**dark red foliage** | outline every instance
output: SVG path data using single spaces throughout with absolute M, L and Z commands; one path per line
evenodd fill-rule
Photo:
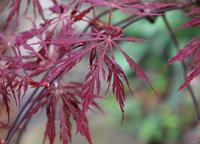
M 47 138 L 50 144 L 54 143 L 56 135 L 56 122 L 59 121 L 59 131 L 60 139 L 63 144 L 70 143 L 72 135 L 72 119 L 76 122 L 77 131 L 86 138 L 89 144 L 92 144 L 88 123 L 86 116 L 86 112 L 95 108 L 102 112 L 101 107 L 94 101 L 98 98 L 103 98 L 109 91 L 111 86 L 111 92 L 114 94 L 123 114 L 126 99 L 124 82 L 132 93 L 131 86 L 124 71 L 117 62 L 114 51 L 118 50 L 125 58 L 130 67 L 140 79 L 150 84 L 150 81 L 146 75 L 139 66 L 120 46 L 120 41 L 129 42 L 143 42 L 143 38 L 126 37 L 122 28 L 112 23 L 112 12 L 116 10 L 120 11 L 128 16 L 135 16 L 142 18 L 149 16 L 157 16 L 163 13 L 167 9 L 176 7 L 175 3 L 156 3 L 142 2 L 138 0 L 74 0 L 68 1 L 50 0 L 51 6 L 46 9 L 43 8 L 40 0 L 28 0 L 25 4 L 25 11 L 21 10 L 22 4 L 22 0 L 4 1 L 3 6 L 9 9 L 4 29 L 0 33 L 0 86 L 1 100 L 6 107 L 9 120 L 10 114 L 10 107 L 13 103 L 13 100 L 20 109 L 18 116 L 10 130 L 5 140 L 7 144 L 9 144 L 18 127 L 22 126 L 21 132 L 24 130 L 23 124 L 29 121 L 38 111 L 46 110 L 47 122 L 44 137 L 44 143 Z M 193 70 L 181 88 L 185 86 L 195 77 L 200 73 L 199 56 L 199 47 L 200 41 L 197 37 L 169 61 L 170 64 L 178 60 L 183 60 L 188 57 L 194 56 L 194 66 Z M 88 59 L 88 71 L 83 78 L 83 82 L 70 82 L 64 81 L 68 74 L 82 59 Z M 101 18 L 102 14 L 97 14 L 98 7 L 103 7 L 108 15 L 108 20 L 104 22 Z M 183 26 L 183 28 L 191 27 L 199 25 L 199 16 L 195 18 Z M 27 29 L 23 31 L 19 31 L 20 26 L 23 26 L 21 22 L 24 18 L 31 23 Z M 107 91 L 102 93 L 102 79 L 107 83 Z M 30 6 L 33 6 L 33 10 L 34 18 L 27 13 Z M 87 23 L 81 30 L 77 30 L 79 22 Z M 30 88 L 35 90 L 30 96 L 25 94 Z M 21 107 L 21 102 L 24 96 L 28 99 Z M 38 13 L 42 21 L 40 22 L 35 22 Z M 199 11 L 197 8 L 193 13 L 189 13 L 189 15 L 196 15 Z M 1 6 L 0 11 L 5 10 Z
M 180 87 L 179 90 L 180 90 L 186 87 L 195 77 L 199 76 L 200 72 L 200 66 L 199 62 L 200 58 L 200 37 L 198 36 L 197 36 L 194 38 L 182 49 L 173 57 L 170 59 L 168 63 L 171 64 L 175 62 L 176 61 L 182 61 L 188 58 L 192 58 L 192 60 L 190 68 L 190 72 L 185 81 Z M 188 13 L 188 15 L 193 16 L 195 16 L 190 21 L 185 24 L 180 27 L 182 28 L 188 28 L 198 26 L 200 25 L 200 18 L 198 14 L 200 11 L 200 9 L 198 8 L 197 8 Z
M 182 28 L 188 28 L 198 26 L 200 25 L 200 17 L 199 12 L 200 14 L 200 8 L 196 8 L 194 9 L 187 13 L 189 14 L 186 15 L 193 17 L 190 21 L 185 24 L 180 27 Z

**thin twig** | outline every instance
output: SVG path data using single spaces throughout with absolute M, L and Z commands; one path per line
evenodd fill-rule
M 197 121 L 200 121 L 200 116 L 199 105 L 195 94 L 190 84 L 188 84 L 187 89 L 190 95 L 193 102 L 194 108 L 196 112 L 197 117 Z M 176 50 L 179 51 L 180 47 L 177 39 L 167 19 L 165 15 L 162 16 L 162 17 L 166 27 L 169 32 L 171 38 L 173 43 L 174 43 Z M 181 61 L 182 68 L 184 73 L 183 72 L 184 78 L 184 80 L 186 80 L 187 74 L 187 67 L 185 62 L 183 61 Z
M 37 102 L 37 97 L 38 97 L 44 92 L 46 88 L 43 88 L 39 94 L 37 96 L 35 100 L 30 104 L 30 103 L 33 98 L 34 98 L 36 93 L 38 92 L 39 88 L 38 88 L 36 89 L 35 89 L 33 93 L 32 93 L 30 97 L 26 102 L 22 108 L 20 112 L 15 120 L 15 121 L 9 131 L 6 138 L 6 144 L 9 144 L 13 136 L 20 125 L 24 120 L 26 115 L 29 111 Z M 137 21 L 147 17 L 148 16 L 141 16 L 133 18 L 132 17 L 125 21 L 126 20 L 122 20 L 122 22 L 119 22 L 120 25 L 124 23 L 127 23 L 122 26 L 123 29 L 130 25 L 131 24 Z M 193 100 L 197 114 L 198 117 L 198 121 L 200 118 L 200 113 L 198 108 L 198 104 L 196 98 L 192 89 L 190 86 L 187 86 L 188 90 Z M 177 5 L 179 6 L 164 9 L 158 10 L 157 13 L 163 13 L 167 11 L 179 9 L 189 6 L 193 5 L 195 3 L 193 2 L 190 3 L 182 5 Z M 110 11 L 104 11 L 97 17 L 99 18 L 108 13 Z M 183 62 L 183 67 L 185 70 L 186 64 L 185 66 Z M 57 78 L 57 76 L 55 79 L 51 81 L 51 83 Z M 185 72 L 185 75 L 187 75 L 187 72 Z M 175 45 L 175 41 L 173 39 L 174 43 Z M 86 30 L 87 32 L 87 28 L 86 26 Z M 59 73 L 58 77 L 60 75 Z M 115 10 L 114 8 L 113 10 Z M 128 20 L 128 24 L 127 22 Z M 30 105 L 29 107 L 29 103 Z M 26 113 L 25 111 L 26 109 Z
M 159 10 L 152 12 L 159 15 L 153 15 L 151 16 L 152 18 L 164 15 L 164 13 L 170 11 L 175 10 L 182 9 L 186 7 L 188 7 L 195 4 L 195 2 L 191 2 L 184 4 L 180 4 L 173 7 L 169 7 L 164 9 L 157 9 Z M 124 23 L 125 23 L 121 28 L 123 29 L 127 27 L 133 23 L 137 21 L 142 19 L 150 17 L 147 15 L 143 15 L 145 16 L 136 16 L 138 17 L 134 16 L 131 16 L 126 18 L 119 22 L 113 25 L 117 26 L 122 25 Z
M 142 19 L 146 17 L 143 16 L 139 16 L 134 18 L 132 19 L 131 19 L 125 24 L 120 28 L 123 29 L 124 29 L 133 23 Z
M 33 92 L 29 98 L 26 102 L 21 109 L 21 110 L 17 116 L 14 122 L 10 128 L 8 132 L 5 140 L 7 141 L 7 140 L 11 134 L 15 126 L 22 115 L 26 109 L 26 108 L 30 103 L 34 97 L 36 93 L 37 93 L 39 89 L 37 87 Z
M 24 132 L 28 125 L 31 119 L 28 119 L 25 123 L 23 127 L 19 132 L 19 136 L 18 134 L 16 141 L 16 144 L 20 144 L 21 140 L 21 139 L 23 136 Z
M 19 127 L 20 126 L 27 115 L 27 114 L 32 108 L 35 104 L 37 101 L 36 102 L 37 98 L 38 97 L 44 92 L 45 88 L 43 88 L 39 94 L 37 96 L 33 102 L 29 107 L 30 108 L 27 108 L 30 103 L 32 99 L 33 98 L 29 99 L 28 100 L 24 106 L 22 106 L 26 108 L 24 109 L 22 109 L 18 115 L 18 117 L 17 115 L 18 119 L 16 119 L 14 123 L 10 129 L 5 140 L 6 141 L 5 144 L 9 144 L 10 142 L 10 141 Z M 36 94 L 32 93 L 33 96 Z M 37 92 L 39 89 L 36 89 Z M 22 117 L 21 119 L 19 118 Z M 26 113 L 25 111 L 26 109 Z

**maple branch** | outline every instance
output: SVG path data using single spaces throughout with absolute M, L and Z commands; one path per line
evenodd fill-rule
M 25 103 L 17 116 L 13 124 L 9 130 L 6 137 L 6 144 L 9 144 L 13 136 L 20 125 L 25 122 L 25 126 L 28 120 L 26 120 L 26 116 L 29 111 L 30 110 L 31 110 L 38 101 L 38 99 L 42 93 L 46 90 L 46 87 L 44 87 L 39 93 L 37 92 L 41 89 L 40 88 L 36 88 Z M 124 29 L 131 24 L 135 22 L 144 18 L 146 18 L 149 16 L 141 16 L 135 17 L 129 17 L 116 24 L 116 25 L 120 25 L 124 24 L 122 27 L 122 29 Z M 187 7 L 194 4 L 196 2 L 190 2 L 192 3 L 182 4 L 178 5 L 173 7 L 162 9 L 155 11 L 157 13 L 162 15 L 163 13 L 171 10 L 180 9 Z M 193 101 L 196 111 L 198 119 L 199 121 L 200 119 L 200 113 L 198 108 L 198 104 L 196 98 L 196 97 L 190 85 L 187 86 L 188 90 L 193 100 Z M 174 43 L 178 50 L 178 47 L 179 49 L 178 43 L 174 34 L 172 32 L 171 36 Z M 188 76 L 187 75 L 187 71 L 186 66 L 184 62 L 182 62 L 183 67 L 184 71 L 184 77 Z M 63 70 L 52 80 L 50 81 L 50 85 L 65 71 Z M 103 12 L 98 16 L 97 17 L 98 19 L 109 12 L 111 10 L 108 10 Z M 169 31 L 170 32 L 171 32 L 171 28 L 167 21 L 165 22 Z M 84 31 L 87 31 L 87 28 L 88 30 L 90 23 L 85 29 Z M 112 11 L 116 10 L 113 7 Z M 35 98 L 33 102 L 30 102 L 34 99 L 32 98 Z M 154 17 L 158 17 L 156 16 L 151 16 Z M 48 72 L 45 74 L 48 75 Z
M 26 128 L 28 124 L 31 119 L 27 120 L 29 121 L 25 121 L 27 122 L 25 123 L 23 128 L 21 129 L 23 130 L 20 130 L 19 134 L 16 141 L 16 144 L 20 144 L 21 139 L 23 135 L 24 129 L 26 129 Z
M 37 101 L 40 96 L 46 89 L 46 87 L 43 87 L 43 88 L 36 97 L 35 96 L 36 95 L 40 88 L 41 87 L 39 87 L 35 89 L 29 98 L 25 103 L 21 109 L 21 110 L 17 116 L 14 122 L 8 132 L 5 140 L 5 144 L 9 144 L 10 142 L 10 141 L 14 135 L 17 130 L 23 122 L 24 121 L 27 114 L 34 106 L 37 102 Z M 49 86 L 51 86 L 51 85 L 54 81 L 60 77 L 65 70 L 62 71 L 53 79 L 49 82 Z M 47 76 L 48 76 L 50 70 L 43 76 L 42 80 Z M 29 123 L 29 119 L 28 119 L 23 126 L 23 127 L 27 125 Z M 62 54 L 61 58 L 65 56 L 65 53 L 63 53 L 63 56 Z M 35 99 L 31 104 L 30 103 L 33 99 L 35 97 Z M 79 47 L 79 45 L 74 47 L 75 48 Z M 30 105 L 29 107 L 28 108 L 29 103 Z M 20 119 L 21 116 L 21 121 Z
M 136 17 L 132 19 L 129 20 L 128 23 L 127 23 L 120 28 L 124 29 L 133 23 L 142 19 L 146 17 L 144 16 L 139 16 L 137 17 Z M 118 24 L 120 24 L 124 23 L 122 22 L 120 23 Z M 128 21 L 128 18 L 127 19 Z
M 142 16 L 137 16 L 137 17 L 133 15 L 132 15 L 128 17 L 113 25 L 117 26 L 122 25 L 124 22 L 125 24 L 120 28 L 124 29 L 133 23 L 144 18 L 148 18 L 147 19 L 150 17 L 148 15 L 144 16 L 146 15 Z M 196 4 L 196 2 L 191 2 L 184 4 L 180 4 L 176 6 L 162 9 L 160 9 L 156 11 L 153 12 L 159 14 L 159 15 L 152 16 L 149 18 L 156 18 L 156 17 L 164 15 L 164 13 L 170 11 L 175 10 L 182 9 L 186 7 L 188 7 L 192 5 Z M 104 11 L 104 15 L 106 14 Z
M 11 136 L 12 131 L 15 127 L 15 126 L 23 113 L 26 109 L 26 108 L 29 104 L 33 98 L 36 93 L 37 93 L 39 89 L 37 87 L 30 96 L 28 100 L 26 102 L 21 109 L 21 110 L 17 116 L 14 122 L 8 132 L 5 140 L 7 141 L 7 139 L 9 139 L 10 134 Z
M 39 89 L 40 88 L 36 88 L 32 94 L 31 95 L 31 96 L 26 102 L 17 116 L 17 117 L 14 122 L 10 129 L 9 130 L 6 137 L 5 142 L 6 140 L 5 144 L 9 144 L 10 140 L 11 140 L 15 133 L 18 128 L 22 123 L 30 109 L 34 106 L 35 102 L 37 99 L 36 97 L 36 99 L 31 105 L 27 110 L 27 108 L 29 104 Z M 39 94 L 38 93 L 38 97 L 43 93 L 45 89 L 43 88 Z M 20 119 L 21 115 L 22 117 L 20 121 Z M 24 114 L 25 109 L 26 111 Z
M 122 25 L 122 29 L 125 28 L 135 22 L 144 18 L 148 18 L 149 17 L 148 15 L 144 16 L 137 16 L 137 17 L 134 15 L 132 15 L 122 20 L 115 24 L 113 25 L 118 26 L 124 24 L 122 23 L 126 23 L 123 27 Z M 183 8 L 191 6 L 197 3 L 195 1 L 191 1 L 191 2 L 184 4 L 180 4 L 176 6 L 162 9 L 161 9 L 153 12 L 156 13 L 160 14 L 159 16 L 164 14 L 166 12 L 173 10 L 183 9 Z M 105 10 L 103 11 L 99 14 L 98 15 L 96 18 L 99 19 L 103 16 L 104 16 L 109 13 L 110 10 Z M 89 29 L 90 25 L 89 23 L 84 29 L 83 32 L 85 32 Z M 116 8 L 112 8 L 112 11 L 116 11 L 118 9 Z M 153 17 L 159 17 L 157 16 L 150 16 Z
M 198 101 L 194 92 L 190 84 L 188 84 L 187 87 L 186 87 L 188 91 L 193 102 L 194 108 L 196 112 L 197 117 L 197 121 L 200 121 L 200 113 Z M 162 16 L 162 17 L 165 25 L 167 29 L 169 32 L 169 34 L 173 43 L 174 43 L 176 50 L 179 51 L 180 47 L 177 39 L 167 19 L 165 15 Z M 183 61 L 181 61 L 182 68 L 183 70 L 184 80 L 186 80 L 187 74 L 187 67 L 185 62 Z

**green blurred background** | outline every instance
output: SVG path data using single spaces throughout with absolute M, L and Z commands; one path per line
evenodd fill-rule
M 161 17 L 156 19 L 155 23 L 151 23 L 146 19 L 136 22 L 125 29 L 125 36 L 130 36 L 147 39 L 147 41 L 143 43 L 121 43 L 121 47 L 139 64 L 149 77 L 153 87 L 159 94 L 159 96 L 155 95 L 150 86 L 136 77 L 134 72 L 129 67 L 122 55 L 116 49 L 116 57 L 119 64 L 120 64 L 127 74 L 134 92 L 134 98 L 130 93 L 126 87 L 127 97 L 125 108 L 125 115 L 123 123 L 121 124 L 122 115 L 115 99 L 113 95 L 108 95 L 106 99 L 100 100 L 99 102 L 105 112 L 105 116 L 99 112 L 95 113 L 88 113 L 88 117 L 94 144 L 145 144 L 193 144 L 200 143 L 200 131 L 199 127 L 195 125 L 196 116 L 190 96 L 186 90 L 177 91 L 179 87 L 183 82 L 183 73 L 180 62 L 172 65 L 168 66 L 167 61 L 176 53 L 176 49 L 173 44 L 170 38 L 169 33 Z M 26 133 L 22 142 L 24 144 L 31 143 L 30 139 L 37 137 L 34 142 L 34 144 L 38 143 L 42 139 L 41 135 L 45 126 L 43 120 L 40 124 L 32 123 Z M 180 11 L 173 11 L 166 13 L 166 17 L 174 30 L 189 19 Z M 194 29 L 180 30 L 176 30 L 176 35 L 181 46 L 182 47 L 193 37 L 200 33 L 200 28 L 192 28 Z M 113 23 L 116 23 L 125 17 L 123 14 L 116 11 L 113 15 Z M 199 95 L 200 91 L 198 78 L 191 83 L 197 96 Z M 86 142 L 81 136 L 74 136 L 72 143 L 75 144 L 86 144 Z M 102 19 L 107 20 L 106 16 Z

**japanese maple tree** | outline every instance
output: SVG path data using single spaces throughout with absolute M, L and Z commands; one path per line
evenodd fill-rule
M 46 129 L 44 135 L 44 143 L 47 138 L 50 144 L 53 144 L 56 136 L 56 121 L 59 120 L 59 136 L 63 144 L 68 144 L 71 140 L 71 136 L 72 126 L 71 122 L 72 118 L 76 123 L 77 132 L 84 136 L 89 144 L 93 144 L 87 120 L 86 113 L 94 108 L 103 111 L 96 101 L 97 100 L 105 97 L 110 90 L 114 94 L 123 115 L 126 97 L 124 88 L 126 84 L 133 96 L 132 88 L 124 71 L 116 61 L 115 51 L 119 51 L 124 57 L 130 67 L 136 75 L 150 86 L 156 95 L 159 95 L 153 87 L 149 78 L 136 62 L 126 52 L 123 47 L 120 46 L 120 42 L 140 43 L 149 41 L 142 38 L 134 37 L 126 37 L 124 34 L 124 29 L 133 23 L 141 19 L 147 19 L 152 20 L 157 17 L 164 16 L 165 12 L 176 9 L 181 9 L 186 7 L 195 6 L 186 14 L 193 17 L 190 21 L 180 27 L 184 29 L 200 25 L 200 9 L 196 5 L 200 2 L 192 0 L 185 3 L 165 2 L 143 2 L 139 0 L 72 0 L 68 1 L 50 0 L 51 5 L 46 9 L 41 4 L 41 0 L 28 0 L 25 2 L 21 0 L 4 0 L 0 2 L 0 11 L 2 15 L 6 15 L 5 22 L 2 27 L 0 33 L 0 94 L 1 100 L 4 104 L 7 114 L 7 123 L 0 122 L 2 127 L 7 125 L 8 131 L 7 136 L 1 140 L 1 144 L 10 144 L 13 137 L 17 131 L 22 133 L 33 116 L 40 111 L 45 110 L 47 118 Z M 195 37 L 173 57 L 169 61 L 169 65 L 178 60 L 182 62 L 186 75 L 185 82 L 180 86 L 180 90 L 187 87 L 193 99 L 199 121 L 200 119 L 200 114 L 197 101 L 190 85 L 191 80 L 200 75 L 200 54 L 199 50 L 200 44 L 200 37 Z M 78 66 L 77 64 L 83 60 L 88 60 L 87 73 L 83 73 L 83 81 L 67 81 L 65 78 L 72 69 Z M 113 11 L 120 11 L 128 17 L 117 23 L 112 23 L 113 15 Z M 15 103 L 20 110 L 14 122 L 10 122 L 10 109 Z M 191 72 L 187 76 L 184 60 L 192 56 Z M 22 17 L 31 23 L 28 29 L 21 31 L 20 26 L 22 26 L 21 19 Z M 176 46 L 176 39 L 172 30 L 165 19 L 173 40 Z M 104 80 L 107 85 L 107 90 L 102 92 L 102 85 L 101 80 Z M 86 23 L 80 31 L 76 29 L 80 22 Z M 101 18 L 107 14 L 108 18 L 105 22 Z M 99 13 L 98 9 L 103 9 Z M 31 94 L 26 91 L 31 90 Z M 32 12 L 30 7 L 33 7 Z M 21 135 L 17 137 L 20 139 Z

